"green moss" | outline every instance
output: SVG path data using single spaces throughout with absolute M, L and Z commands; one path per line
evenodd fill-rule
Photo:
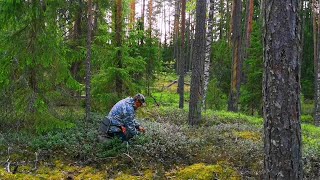
M 121 174 L 117 177 L 116 178 L 115 180 L 130 180 L 128 179 L 133 180 L 138 180 L 142 178 L 139 178 L 139 177 L 126 174 Z
M 219 165 L 206 165 L 202 163 L 198 163 L 200 164 L 194 164 L 185 168 L 182 169 L 175 173 L 170 173 L 168 178 L 173 177 L 171 178 L 182 180 L 194 179 L 201 180 L 212 179 L 216 178 L 221 179 L 232 179 L 236 180 L 241 178 L 240 177 L 235 171 L 230 168 Z
M 152 170 L 147 170 L 144 172 L 144 176 L 143 179 L 146 180 L 150 180 L 154 179 L 154 172 L 153 174 Z
M 77 180 L 88 179 L 95 180 L 106 179 L 106 174 L 90 167 L 87 167 L 83 168 L 79 170 L 80 174 L 76 175 L 74 179 Z
M 254 125 L 261 126 L 263 123 L 263 119 L 259 117 L 249 116 L 241 113 L 237 113 L 225 111 L 217 111 L 211 112 L 213 111 L 207 111 L 206 114 L 209 118 L 210 116 L 214 118 L 214 119 L 218 119 L 224 123 L 230 123 L 241 122 L 248 123 Z
M 234 132 L 235 136 L 239 138 L 246 139 L 254 141 L 259 141 L 261 140 L 261 136 L 260 134 L 256 132 L 246 131 L 243 131 L 239 132 Z

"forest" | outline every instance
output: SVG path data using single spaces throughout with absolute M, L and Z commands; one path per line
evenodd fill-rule
M 106 0 L 0 0 L 0 179 L 138 179 L 176 179 L 180 180 L 199 179 L 237 180 L 242 179 L 319 179 L 320 172 L 320 0 L 293 0 L 289 1 L 271 0 Z M 145 130 L 127 141 L 114 137 L 104 142 L 99 141 L 99 128 L 117 102 L 128 97 L 133 97 L 138 93 L 144 94 L 146 106 L 137 109 L 133 104 L 136 119 Z

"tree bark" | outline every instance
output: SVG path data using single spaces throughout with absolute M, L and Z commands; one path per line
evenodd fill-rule
M 179 68 L 178 66 L 178 62 L 180 54 L 179 42 L 179 28 L 180 22 L 179 24 L 180 16 L 180 0 L 175 0 L 175 6 L 174 23 L 174 28 L 173 32 L 174 34 L 173 38 L 174 46 L 174 57 L 177 63 L 176 64 L 176 71 L 177 73 Z
M 144 26 L 145 20 L 144 22 L 145 18 L 145 0 L 143 0 L 142 8 L 142 12 L 140 26 L 140 30 L 143 31 L 144 31 Z M 143 34 L 140 40 L 140 45 L 143 46 L 144 42 L 144 34 Z
M 87 49 L 86 68 L 86 121 L 88 121 L 90 120 L 91 104 L 91 96 L 90 92 L 91 88 L 91 47 L 92 35 L 91 37 L 92 31 L 92 0 L 88 0 L 88 26 L 87 45 Z
M 210 0 L 209 7 L 209 15 L 207 23 L 208 27 L 207 26 L 206 41 L 206 51 L 205 55 L 204 72 L 204 76 L 203 101 L 202 103 L 204 108 L 205 108 L 205 104 L 207 92 L 209 82 L 210 70 L 211 56 L 213 36 L 213 26 L 214 8 L 214 0 Z
M 129 26 L 129 30 L 133 29 L 133 28 L 135 24 L 135 2 L 136 4 L 135 0 L 130 0 L 130 19 Z
M 117 68 L 121 69 L 123 65 L 122 64 L 122 48 L 121 50 L 122 44 L 122 26 L 123 22 L 122 13 L 123 10 L 122 5 L 122 0 L 116 0 L 114 5 L 115 5 L 115 27 L 115 44 L 117 48 Z M 116 79 L 116 91 L 118 95 L 118 97 L 121 97 L 122 95 L 123 87 L 123 83 L 121 78 L 119 74 L 117 74 Z
M 303 174 L 301 144 L 301 126 L 300 117 L 301 113 L 300 98 L 300 46 L 300 30 L 299 4 L 299 0 L 285 1 L 269 0 L 265 0 L 264 13 L 264 30 L 264 63 L 263 94 L 264 131 L 265 135 L 264 144 L 265 157 L 264 158 L 264 179 L 303 179 Z
M 185 19 L 186 13 L 186 0 L 182 0 L 181 5 L 182 6 L 181 13 L 181 30 L 180 35 L 181 33 L 181 40 L 180 38 L 181 44 L 180 54 L 179 61 L 179 79 L 178 84 L 179 102 L 179 108 L 182 109 L 183 109 L 184 105 L 184 82 L 185 64 L 185 25 L 186 17 Z
M 224 17 L 223 13 L 224 14 L 223 10 L 224 6 L 224 0 L 220 0 L 219 11 L 220 16 L 221 18 L 219 20 L 219 40 L 222 40 L 223 38 L 223 23 Z M 227 4 L 229 3 L 227 2 L 226 2 Z
M 79 6 L 76 13 L 75 18 L 75 22 L 74 22 L 72 38 L 74 42 L 75 41 L 76 42 L 74 47 L 75 51 L 80 44 L 80 40 L 82 35 L 82 30 L 81 26 L 82 22 L 82 8 L 81 6 L 82 2 L 83 1 L 79 0 Z M 83 76 L 81 79 L 81 75 L 80 77 L 79 72 L 81 68 L 82 62 L 83 64 L 83 59 L 79 60 L 76 60 L 78 61 L 72 63 L 71 66 L 71 72 L 74 78 L 79 82 L 83 82 Z
M 238 110 L 238 105 L 240 93 L 240 88 L 242 71 L 241 42 L 241 19 L 242 5 L 241 0 L 234 0 L 233 2 L 232 17 L 232 46 L 233 46 L 232 50 L 233 54 L 232 59 L 231 80 L 231 86 L 229 98 L 228 109 L 230 111 L 237 112 Z
M 243 52 L 244 58 L 242 59 L 246 59 L 248 55 L 247 50 L 250 46 L 251 37 L 252 29 L 253 18 L 254 6 L 254 0 L 248 0 L 247 9 L 247 15 L 246 13 L 247 17 L 246 20 L 245 41 L 245 45 L 243 50 L 244 54 Z
M 230 5 L 229 1 L 231 0 L 227 0 L 226 3 L 226 38 L 228 42 L 229 46 L 231 46 L 232 40 L 231 41 L 232 35 L 231 37 L 232 27 L 232 23 L 230 23 L 231 16 Z
M 316 126 L 320 126 L 320 67 L 320 55 L 319 51 L 320 43 L 320 35 L 319 37 L 320 31 L 320 22 L 319 24 L 320 17 L 320 13 L 317 12 L 319 7 L 319 1 L 313 0 L 313 23 L 314 47 L 314 60 L 315 84 L 315 102 L 314 119 L 314 123 Z
M 317 36 L 318 36 L 317 31 L 317 16 L 316 12 L 317 6 L 317 0 L 312 0 L 312 11 L 313 27 L 313 35 L 314 43 L 313 41 L 314 45 L 314 72 L 316 72 L 317 66 L 317 62 L 316 62 L 318 55 L 318 49 L 317 45 L 318 47 L 317 40 L 318 39 Z
M 200 123 L 201 119 L 201 111 L 203 92 L 203 73 L 204 69 L 205 49 L 205 42 L 206 42 L 205 38 L 206 32 L 205 28 L 206 14 L 206 1 L 201 0 L 197 0 L 196 15 L 196 31 L 195 38 L 196 36 L 194 47 L 192 75 L 191 76 L 190 98 L 189 109 L 189 125 L 196 125 Z
M 151 54 L 150 52 L 149 54 L 148 61 L 149 61 L 146 65 L 146 81 L 147 91 L 147 95 L 150 95 L 150 88 L 152 72 L 153 60 L 154 59 Z M 148 17 L 148 21 L 149 27 L 147 33 L 148 31 L 149 40 L 147 42 L 149 47 L 153 46 L 152 45 L 152 25 L 153 7 L 153 0 L 149 0 L 148 8 L 149 12 Z

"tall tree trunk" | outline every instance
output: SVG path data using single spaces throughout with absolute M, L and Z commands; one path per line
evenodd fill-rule
M 248 55 L 247 50 L 250 46 L 251 37 L 252 29 L 253 18 L 254 6 L 254 0 L 247 0 L 247 8 L 246 17 L 247 15 L 246 21 L 246 25 L 244 45 L 243 52 L 244 52 L 243 55 L 244 55 L 243 59 L 246 59 Z
M 320 22 L 320 16 L 319 9 L 320 1 L 317 1 L 317 9 L 314 10 L 314 16 L 318 17 L 317 18 L 316 24 L 317 22 L 316 28 L 317 32 L 313 34 L 316 36 L 316 40 L 315 44 L 316 46 L 315 50 L 316 50 L 314 53 L 316 57 L 315 62 L 316 63 L 315 66 L 315 109 L 314 122 L 316 126 L 320 126 L 320 67 L 320 55 L 319 51 L 320 43 L 320 25 L 319 20 Z
M 210 70 L 211 57 L 213 36 L 213 26 L 214 8 L 214 0 L 210 0 L 209 9 L 209 15 L 207 23 L 208 27 L 207 26 L 206 41 L 206 51 L 205 55 L 204 72 L 204 76 L 203 101 L 203 106 L 205 109 L 205 104 L 207 92 L 209 82 Z
M 92 35 L 91 37 L 92 31 L 92 19 L 93 21 L 92 14 L 92 0 L 88 0 L 88 26 L 87 45 L 87 49 L 86 68 L 86 121 L 88 121 L 90 120 L 91 104 L 91 96 L 90 92 L 91 88 L 91 47 Z
M 186 0 L 182 0 L 181 5 L 182 6 L 181 13 L 181 30 L 180 35 L 181 33 L 181 40 L 180 38 L 181 44 L 180 54 L 179 63 L 179 79 L 178 84 L 179 100 L 179 108 L 182 109 L 183 109 L 184 105 L 184 82 L 185 64 L 185 23 L 186 17 L 185 19 L 186 13 Z
M 152 67 L 154 63 L 153 62 L 154 56 L 153 58 L 150 52 L 149 53 L 149 61 L 146 66 L 146 77 L 147 95 L 150 95 L 150 87 L 152 72 Z M 148 31 L 149 40 L 146 42 L 148 42 L 148 46 L 151 47 L 152 45 L 152 25 L 153 7 L 153 0 L 149 0 L 148 8 L 149 12 L 148 17 L 148 22 L 149 26 Z
M 240 88 L 242 71 L 241 52 L 241 19 L 242 5 L 241 0 L 234 0 L 233 2 L 232 19 L 232 43 L 233 49 L 232 47 L 233 54 L 232 59 L 231 80 L 231 86 L 229 98 L 228 109 L 230 111 L 237 112 L 238 110 L 238 105 L 240 93 Z
M 152 33 L 151 29 L 152 31 L 152 24 L 153 10 L 153 0 L 149 0 L 149 9 L 148 7 L 149 11 L 148 21 L 149 25 L 149 38 L 151 38 L 151 33 Z
M 81 29 L 82 19 L 82 0 L 79 0 L 79 6 L 76 13 L 75 18 L 75 22 L 74 22 L 72 38 L 74 42 L 75 41 L 76 42 L 74 47 L 75 51 L 80 44 L 81 46 L 80 41 L 82 34 L 82 27 Z M 79 82 L 83 82 L 83 78 L 80 77 L 79 72 L 81 68 L 81 64 L 83 63 L 83 59 L 79 60 L 76 60 L 78 61 L 72 63 L 71 68 L 71 72 L 74 78 Z
M 246 7 L 245 17 L 246 16 L 244 20 L 245 24 L 245 27 L 243 35 L 243 39 L 242 43 L 243 45 L 241 49 L 242 51 L 242 55 L 241 60 L 242 64 L 246 64 L 244 63 L 248 56 L 248 48 L 250 48 L 250 43 L 252 30 L 252 26 L 254 7 L 254 0 L 248 0 L 244 3 Z M 242 71 L 241 84 L 245 84 L 247 80 L 247 78 L 246 74 Z M 247 65 L 246 68 L 249 68 Z
M 219 40 L 222 40 L 223 38 L 223 22 L 224 24 L 223 20 L 224 22 L 223 14 L 225 13 L 224 10 L 224 0 L 220 0 L 219 11 L 220 16 L 219 21 Z M 228 5 L 228 2 L 227 3 Z
M 320 22 L 319 24 L 320 17 L 320 13 L 317 12 L 319 7 L 319 3 L 317 0 L 313 0 L 313 6 L 312 10 L 313 14 L 313 23 L 314 47 L 314 63 L 315 81 L 315 98 L 314 96 L 315 102 L 315 108 L 314 113 L 315 111 L 314 118 L 314 123 L 316 126 L 320 126 L 320 67 L 320 59 L 319 55 L 320 55 L 319 51 L 320 43 L 320 35 L 319 37 L 320 31 Z
M 283 1 L 265 0 L 264 15 L 265 24 L 264 43 L 264 68 L 265 68 L 263 81 L 264 105 L 264 134 L 265 132 L 264 147 L 265 154 L 264 161 L 264 179 L 303 179 L 303 174 L 301 144 L 301 130 L 300 117 L 301 113 L 300 98 L 300 52 L 299 48 L 300 42 L 300 33 L 299 0 Z
M 232 27 L 232 23 L 230 23 L 231 16 L 230 3 L 229 1 L 231 0 L 226 0 L 226 13 L 227 11 L 226 16 L 226 38 L 228 42 L 229 46 L 231 46 L 232 40 L 231 41 L 232 35 L 231 37 Z
M 133 28 L 135 24 L 135 2 L 136 4 L 135 0 L 130 0 L 130 17 L 129 28 L 130 30 L 133 29 Z
M 180 41 L 179 40 L 179 28 L 180 22 L 179 24 L 180 18 L 180 0 L 175 0 L 175 6 L 174 23 L 174 29 L 173 33 L 174 33 L 173 39 L 174 45 L 174 58 L 176 61 L 176 71 L 177 73 L 179 68 L 178 65 L 178 60 L 180 55 L 179 51 L 180 51 L 179 45 Z
M 116 0 L 114 5 L 115 5 L 115 27 L 115 42 L 117 49 L 117 68 L 121 69 L 122 67 L 122 48 L 121 50 L 122 44 L 122 26 L 123 22 L 122 13 L 123 10 L 122 5 L 122 0 Z M 123 84 L 121 77 L 117 73 L 116 80 L 116 91 L 118 95 L 118 97 L 120 97 L 122 96 L 123 86 L 122 88 Z
M 203 91 L 203 78 L 204 66 L 205 54 L 205 50 L 206 38 L 205 40 L 206 32 L 205 28 L 206 14 L 206 1 L 201 0 L 197 0 L 196 9 L 196 31 L 195 38 L 196 36 L 194 47 L 193 61 L 193 65 L 191 79 L 190 95 L 189 112 L 189 125 L 196 125 L 200 123 L 201 119 L 201 111 Z
M 316 72 L 316 70 L 317 62 L 316 62 L 318 55 L 318 49 L 317 45 L 318 47 L 317 40 L 318 39 L 317 36 L 318 36 L 317 31 L 317 15 L 316 11 L 317 7 L 317 0 L 312 0 L 312 11 L 313 27 L 313 35 L 314 43 L 313 41 L 314 45 L 314 72 Z
M 145 18 L 145 0 L 143 0 L 142 8 L 142 12 L 140 26 L 140 30 L 143 31 L 144 31 L 144 26 L 145 20 L 144 22 Z M 140 40 L 140 45 L 143 46 L 144 42 L 144 34 L 143 34 Z
M 186 38 L 185 47 L 186 51 L 185 52 L 185 72 L 187 72 L 189 67 L 188 68 L 189 58 L 187 58 L 191 55 L 189 55 L 190 51 L 190 20 L 191 19 L 187 19 L 186 22 L 186 32 L 184 33 L 186 33 L 185 37 L 186 35 L 185 40 Z M 189 18 L 190 18 L 190 14 L 189 13 Z

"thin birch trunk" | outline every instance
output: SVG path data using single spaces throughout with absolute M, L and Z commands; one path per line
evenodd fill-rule
M 206 49 L 204 67 L 204 78 L 203 97 L 203 101 L 202 103 L 204 108 L 206 107 L 205 104 L 208 86 L 209 82 L 210 70 L 211 56 L 213 36 L 213 25 L 214 7 L 214 0 L 210 0 L 209 5 L 209 15 L 207 23 L 206 42 Z

